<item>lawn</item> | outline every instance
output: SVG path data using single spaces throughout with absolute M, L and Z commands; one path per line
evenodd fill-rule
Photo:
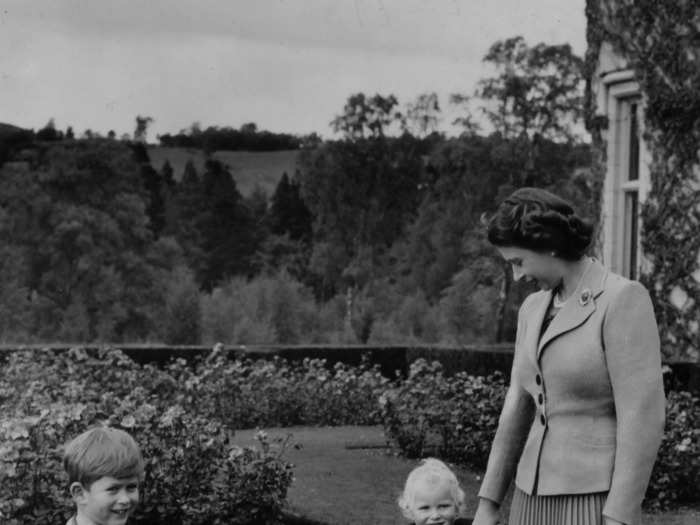
M 384 446 L 385 442 L 381 427 L 344 427 L 322 428 L 295 427 L 284 429 L 272 429 L 267 431 L 270 436 L 285 436 L 292 433 L 292 442 L 300 444 L 300 449 L 289 449 L 285 457 L 294 464 L 295 477 L 288 494 L 288 502 L 295 513 L 323 523 L 338 525 L 372 524 L 377 525 L 406 525 L 395 504 L 405 478 L 416 462 L 390 454 Z M 687 509 L 679 511 L 644 515 L 643 525 L 700 525 L 700 509 Z M 464 469 L 455 469 L 462 486 L 467 495 L 467 516 L 473 515 L 477 502 L 476 496 L 480 482 L 478 474 Z M 236 441 L 242 445 L 253 443 L 254 431 L 246 430 L 236 433 Z

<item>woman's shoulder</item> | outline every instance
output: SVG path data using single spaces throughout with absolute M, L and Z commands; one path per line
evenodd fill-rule
M 638 281 L 630 279 L 614 272 L 609 272 L 605 283 L 603 291 L 613 300 L 622 296 L 630 295 L 635 296 L 648 296 L 648 290 L 643 284 Z

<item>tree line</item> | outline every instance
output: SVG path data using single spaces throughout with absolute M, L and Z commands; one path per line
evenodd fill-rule
M 3 254 L 0 264 L 0 338 L 8 342 L 47 340 L 208 342 L 228 337 L 230 342 L 460 342 L 510 340 L 513 336 L 516 308 L 526 290 L 512 285 L 509 272 L 485 240 L 481 218 L 500 198 L 521 185 L 550 187 L 593 212 L 598 183 L 591 179 L 589 145 L 574 139 L 582 87 L 561 72 L 580 71 L 580 63 L 567 46 L 527 46 L 520 37 L 496 43 L 484 58 L 500 68 L 495 76 L 481 82 L 472 96 L 454 95 L 453 101 L 465 109 L 461 135 L 449 138 L 436 130 L 441 113 L 436 94 L 423 94 L 402 109 L 395 96 L 352 94 L 331 124 L 340 137 L 326 141 L 317 136 L 298 138 L 299 158 L 296 173 L 283 173 L 272 196 L 259 189 L 244 197 L 226 165 L 209 155 L 200 174 L 191 161 L 177 178 L 169 162 L 153 167 L 143 140 L 148 119 L 139 116 L 133 140 L 0 129 L 0 236 Z M 483 133 L 476 124 L 476 110 L 484 113 L 493 128 Z M 220 143 L 210 142 L 204 152 L 224 149 Z M 546 94 L 543 87 L 561 77 L 561 81 Z M 252 124 L 243 133 L 259 134 Z

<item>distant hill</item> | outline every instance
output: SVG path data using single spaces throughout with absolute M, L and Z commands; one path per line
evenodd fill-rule
M 216 151 L 213 156 L 227 165 L 242 195 L 249 196 L 257 183 L 265 190 L 268 196 L 272 195 L 283 173 L 287 172 L 290 177 L 295 173 L 299 150 L 286 150 L 267 152 L 229 151 Z M 148 146 L 148 152 L 152 166 L 159 171 L 166 160 L 172 165 L 175 179 L 179 181 L 183 174 L 185 165 L 191 158 L 200 176 L 204 171 L 205 156 L 201 150 L 172 147 Z
M 19 127 L 14 125 L 0 122 L 0 137 L 2 137 L 20 132 L 27 132 L 28 130 Z

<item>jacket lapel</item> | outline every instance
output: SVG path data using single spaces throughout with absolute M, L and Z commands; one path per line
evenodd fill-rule
M 595 300 L 603 290 L 604 282 L 608 272 L 597 260 L 593 259 L 584 276 L 571 297 L 553 319 L 545 332 L 539 340 L 536 357 L 539 359 L 544 347 L 550 342 L 559 336 L 576 328 L 585 322 L 596 309 Z M 545 309 L 550 305 L 547 303 Z
M 537 293 L 537 299 L 533 301 L 529 309 L 529 313 L 526 317 L 528 320 L 526 330 L 526 338 L 523 343 L 528 350 L 528 354 L 535 358 L 538 356 L 538 342 L 540 338 L 541 328 L 547 311 L 552 298 L 552 290 Z

